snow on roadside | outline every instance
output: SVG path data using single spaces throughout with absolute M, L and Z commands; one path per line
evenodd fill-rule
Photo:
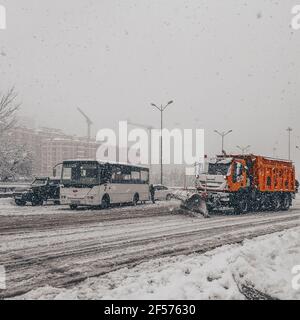
M 59 213 L 58 209 L 61 207 L 57 206 L 56 206 L 52 204 L 50 206 L 46 206 L 40 207 L 42 206 L 33 207 L 29 204 L 26 206 L 17 206 L 15 203 L 13 198 L 0 198 L 0 216 L 21 216 L 30 215 L 51 214 L 55 214 Z
M 275 298 L 300 300 L 300 292 L 292 288 L 292 275 L 291 270 L 294 265 L 300 265 L 300 228 L 293 228 L 285 231 L 264 236 L 249 240 L 245 240 L 242 245 L 232 245 L 224 246 L 204 254 L 195 254 L 187 256 L 173 257 L 153 260 L 139 265 L 131 269 L 124 268 L 97 278 L 91 278 L 71 289 L 60 289 L 49 287 L 39 288 L 17 298 L 20 299 L 245 299 L 244 295 L 240 293 L 237 283 L 253 285 L 258 290 Z
M 95 212 L 107 213 L 107 211 L 98 209 L 93 209 L 86 207 L 79 208 L 76 212 L 69 209 L 68 205 L 55 205 L 49 200 L 48 205 L 32 207 L 29 203 L 25 206 L 17 206 L 15 203 L 13 198 L 0 198 L 0 216 L 22 216 L 33 215 L 54 214 L 58 214 L 69 212 L 73 214 L 76 213 L 80 213 L 88 211 Z M 168 208 L 168 210 L 172 212 L 176 208 L 178 207 L 178 201 L 173 200 L 171 201 L 159 201 L 154 204 L 148 202 L 145 204 L 140 204 L 135 207 L 129 205 L 125 205 L 121 207 L 116 207 L 108 209 L 110 213 L 119 212 L 117 213 L 123 212 L 134 211 L 146 210 L 150 208 Z

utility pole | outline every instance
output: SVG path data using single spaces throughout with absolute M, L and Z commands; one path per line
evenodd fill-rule
M 161 184 L 163 184 L 163 139 L 162 135 L 163 131 L 163 113 L 168 106 L 173 103 L 173 100 L 170 100 L 165 106 L 161 105 L 159 108 L 156 104 L 152 103 L 151 104 L 151 105 L 160 111 L 161 121 L 161 126 L 160 143 L 160 157 L 161 175 Z
M 214 130 L 214 132 L 221 136 L 222 140 L 222 151 L 221 151 L 223 155 L 224 150 L 225 152 L 224 147 L 224 138 L 229 134 L 233 132 L 233 130 L 230 130 L 226 132 L 219 132 L 218 130 Z
M 237 148 L 242 151 L 243 156 L 248 150 L 251 146 L 252 145 L 249 145 L 245 147 L 244 147 L 237 145 Z
M 287 128 L 288 136 L 288 160 L 291 160 L 291 132 L 294 130 L 290 127 Z

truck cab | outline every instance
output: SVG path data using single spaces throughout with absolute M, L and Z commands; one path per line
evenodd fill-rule
M 234 192 L 238 191 L 242 188 L 245 188 L 250 182 L 248 175 L 248 169 L 246 165 L 246 161 L 243 159 L 226 158 L 218 158 L 212 159 L 206 163 L 204 171 L 198 175 L 196 181 L 196 185 L 197 189 L 203 191 L 226 192 Z
M 222 156 L 218 156 L 218 157 L 211 159 L 205 164 L 204 169 L 196 178 L 196 187 L 198 191 L 207 193 L 207 206 L 210 212 L 213 209 L 222 209 L 228 207 L 234 207 L 236 202 L 235 196 L 247 190 L 251 184 L 250 170 L 247 166 L 246 160 L 241 158 Z

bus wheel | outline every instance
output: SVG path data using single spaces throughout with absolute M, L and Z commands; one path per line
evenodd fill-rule
M 135 206 L 138 204 L 139 199 L 139 195 L 137 194 L 135 194 L 133 198 L 132 204 Z
M 74 204 L 73 204 L 71 205 L 70 206 L 71 211 L 72 210 L 76 210 L 78 206 Z
M 110 207 L 110 200 L 109 195 L 108 197 L 107 195 L 103 197 L 101 203 L 101 209 L 106 209 Z

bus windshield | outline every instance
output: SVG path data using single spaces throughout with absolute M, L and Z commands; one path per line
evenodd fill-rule
M 99 166 L 97 162 L 67 162 L 63 164 L 62 175 L 62 182 L 64 185 L 81 186 L 94 186 L 99 184 Z

